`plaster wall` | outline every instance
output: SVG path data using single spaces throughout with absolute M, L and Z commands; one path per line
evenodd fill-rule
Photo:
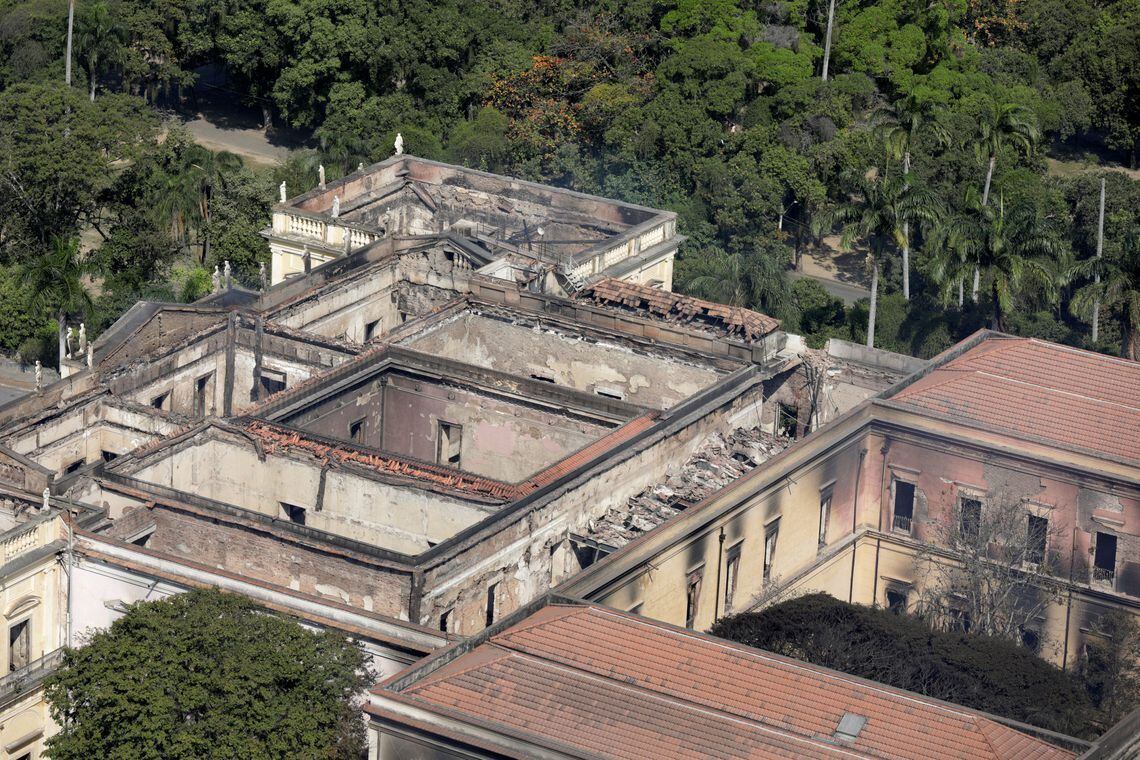
M 322 467 L 293 458 L 270 455 L 260 458 L 250 446 L 213 438 L 197 441 L 132 473 L 137 479 L 227 503 L 283 520 L 288 519 L 283 504 L 304 508 L 306 526 L 397 552 L 417 553 L 453 534 L 457 530 L 488 515 L 484 508 L 413 486 L 389 484 L 352 473 L 345 469 L 328 469 L 321 489 Z
M 586 523 L 659 481 L 676 462 L 685 461 L 714 431 L 727 432 L 742 423 L 741 419 L 753 414 L 761 392 L 758 385 L 678 428 L 645 441 L 625 458 L 616 452 L 600 470 L 580 476 L 550 498 L 519 518 L 465 545 L 463 549 L 425 569 L 420 623 L 437 627 L 441 613 L 450 610 L 451 630 L 468 636 L 484 628 L 489 591 L 494 584 L 496 618 L 506 615 L 552 587 L 553 583 L 565 577 L 566 568 L 555 564 L 566 558 L 565 544 L 570 533 L 586 533 Z
M 610 431 L 611 425 L 535 403 L 527 403 L 470 388 L 390 372 L 384 376 L 355 386 L 288 420 L 291 424 L 321 435 L 348 440 L 353 426 L 362 422 L 360 443 L 427 462 L 438 462 L 440 422 L 461 426 L 460 468 L 468 472 L 508 482 L 516 482 L 553 463 Z
M 542 380 L 588 392 L 616 395 L 632 403 L 659 409 L 668 408 L 717 381 L 722 375 L 714 369 L 660 354 L 654 355 L 612 342 L 603 342 L 533 324 L 522 324 L 467 311 L 452 319 L 403 343 L 422 352 L 470 363 L 487 368 Z

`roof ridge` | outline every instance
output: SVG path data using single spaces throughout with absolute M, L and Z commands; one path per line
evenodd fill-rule
M 1075 353 L 1140 371 L 1140 361 L 1115 356 L 1091 350 L 1045 340 L 1035 337 L 1023 338 L 1027 342 L 1037 345 L 1044 346 L 1069 353 Z
M 973 374 L 988 377 L 1022 386 L 1039 389 L 1045 392 L 1054 393 L 1099 404 L 1140 412 L 1140 405 L 1134 406 L 1086 395 L 1049 386 L 1032 383 L 1007 376 L 979 369 L 969 371 Z M 962 378 L 953 378 L 950 380 L 959 380 Z

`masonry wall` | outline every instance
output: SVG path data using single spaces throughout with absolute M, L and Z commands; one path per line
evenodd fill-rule
M 1068 577 L 1071 557 L 1075 594 L 1047 608 L 1038 622 L 1045 656 L 1060 664 L 1071 663 L 1105 611 L 1122 608 L 1140 616 L 1140 591 L 1133 585 L 1140 551 L 1136 534 L 1140 509 L 1136 491 L 1084 474 L 1075 477 L 1062 469 L 1007 457 L 952 442 L 901 434 L 864 433 L 846 444 L 791 465 L 768 485 L 749 491 L 748 481 L 765 482 L 763 465 L 733 487 L 745 489 L 724 498 L 739 505 L 662 549 L 652 558 L 652 570 L 645 564 L 587 599 L 685 626 L 690 584 L 699 581 L 693 628 L 706 629 L 720 616 L 788 595 L 823 591 L 843 600 L 886 606 L 888 589 L 902 590 L 912 605 L 918 601 L 924 574 L 915 561 L 923 539 L 938 542 L 934 522 L 953 519 L 959 497 L 981 498 L 984 510 L 1005 497 L 1024 503 L 1026 514 L 1044 515 L 1053 523 L 1048 550 L 1059 562 L 1061 577 Z M 1094 580 L 1089 571 L 1097 532 L 1117 535 L 1117 561 L 1113 580 Z M 900 480 L 916 484 L 913 519 L 908 530 L 893 520 L 895 488 Z M 728 557 L 735 549 L 741 556 L 732 609 L 725 609 Z M 778 524 L 778 538 L 768 583 L 763 580 L 764 537 Z M 822 494 L 832 493 L 830 518 L 823 545 L 818 542 Z M 768 464 L 776 467 L 801 450 L 806 443 Z
M 739 507 L 706 528 L 661 551 L 653 560 L 654 572 L 643 572 L 595 600 L 620 609 L 636 609 L 645 616 L 682 626 L 686 625 L 689 584 L 699 582 L 693 628 L 704 631 L 726 613 L 746 609 L 757 599 L 786 583 L 803 568 L 830 554 L 857 522 L 864 522 L 869 513 L 864 499 L 860 499 L 858 518 L 854 513 L 860 455 L 870 442 L 860 436 L 832 452 L 829 456 L 812 460 L 789 476 L 744 497 Z M 849 572 L 836 577 L 834 570 L 816 583 L 841 598 L 848 598 Z M 740 557 L 731 609 L 726 609 L 727 559 L 734 550 Z M 822 497 L 830 492 L 832 504 L 822 546 L 819 541 Z M 765 537 L 774 531 L 777 536 L 768 579 L 764 579 Z M 747 488 L 746 482 L 760 479 L 771 464 L 763 464 L 732 486 Z
M 627 345 L 566 333 L 528 321 L 519 322 L 467 312 L 404 341 L 404 345 L 428 353 L 474 364 L 487 368 L 542 380 L 588 392 L 615 395 L 629 402 L 658 409 L 668 408 L 717 381 L 722 374 L 712 367 L 659 354 L 654 355 Z
M 253 526 L 214 517 L 208 518 L 160 507 L 132 512 L 116 523 L 109 534 L 125 539 L 130 537 L 131 529 L 144 523 L 155 525 L 145 542 L 145 548 L 241 575 L 246 578 L 320 597 L 327 597 L 366 610 L 406 619 L 411 575 L 337 550 L 320 551 Z
M 97 400 L 89 404 L 75 407 L 56 417 L 13 435 L 5 440 L 5 445 L 60 475 L 68 467 L 78 462 L 90 463 L 102 460 L 104 452 L 120 455 L 172 431 L 177 426 L 173 421 L 158 413 L 154 415 L 132 411 Z
M 565 546 L 570 533 L 586 533 L 586 522 L 661 480 L 672 465 L 685 460 L 715 431 L 728 432 L 753 413 L 761 392 L 758 385 L 742 394 L 707 411 L 678 429 L 643 442 L 624 457 L 618 451 L 597 471 L 581 476 L 532 512 L 468 542 L 451 556 L 425 568 L 420 623 L 437 627 L 441 613 L 449 612 L 451 630 L 468 636 L 484 628 L 489 591 L 494 584 L 494 606 L 496 619 L 517 609 L 564 578 L 565 569 L 554 564 L 566 555 Z
M 507 482 L 516 482 L 553 463 L 607 433 L 613 426 L 582 414 L 573 414 L 536 402 L 522 402 L 473 388 L 391 373 L 350 388 L 293 418 L 288 423 L 321 435 L 348 440 L 354 425 L 360 423 L 360 443 L 427 462 L 439 462 L 440 422 L 461 427 L 460 469 Z
M 387 263 L 365 269 L 359 277 L 349 278 L 337 283 L 335 288 L 323 288 L 316 293 L 267 312 L 267 317 L 290 327 L 330 337 L 339 337 L 358 342 L 364 342 L 366 325 L 379 320 L 377 335 L 383 334 L 399 323 L 398 310 L 392 296 L 398 278 L 397 260 L 393 257 Z
M 391 484 L 361 476 L 347 469 L 330 468 L 322 474 L 321 466 L 297 458 L 267 455 L 262 460 L 251 446 L 218 439 L 201 439 L 131 473 L 139 480 L 180 490 L 284 520 L 289 519 L 283 504 L 304 508 L 307 526 L 390 550 L 414 555 L 488 515 L 494 507 L 474 505 L 415 486 Z

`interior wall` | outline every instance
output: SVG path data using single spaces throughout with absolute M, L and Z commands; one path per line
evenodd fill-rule
M 461 427 L 460 468 L 472 473 L 507 482 L 518 482 L 606 434 L 613 426 L 467 388 L 391 373 L 348 389 L 286 422 L 321 435 L 350 441 L 353 426 L 360 422 L 359 443 L 428 462 L 437 462 L 440 422 Z
M 603 343 L 526 324 L 520 324 L 468 312 L 423 334 L 408 338 L 403 344 L 420 351 L 526 377 L 535 377 L 587 392 L 617 395 L 632 403 L 659 409 L 668 408 L 717 381 L 721 375 L 713 368 L 665 356 L 641 353 L 616 343 Z
M 223 502 L 283 520 L 289 520 L 283 505 L 304 508 L 307 526 L 397 552 L 419 553 L 488 515 L 489 508 L 412 486 L 392 485 L 339 469 L 329 469 L 325 474 L 325 487 L 321 490 L 321 466 L 292 458 L 268 455 L 261 459 L 251 447 L 213 437 L 172 453 L 132 474 L 135 478 Z

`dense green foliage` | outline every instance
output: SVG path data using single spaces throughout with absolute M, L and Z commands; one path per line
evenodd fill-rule
M 363 755 L 364 733 L 354 698 L 367 683 L 363 650 L 337 633 L 308 631 L 295 622 L 265 612 L 247 599 L 213 590 L 192 592 L 160 601 L 136 603 L 107 630 L 95 633 L 85 647 L 66 651 L 64 663 L 47 684 L 46 694 L 61 732 L 48 741 L 48 755 L 56 760 L 97 758 L 138 760 L 218 758 L 355 758 Z
M 935 630 L 919 618 L 843 602 L 825 594 L 813 594 L 777 604 L 756 613 L 745 613 L 722 619 L 710 630 L 712 634 L 772 652 L 1074 736 L 1097 735 L 1096 715 L 1079 680 L 1034 655 L 1027 649 L 1004 639 Z
M 816 343 L 832 335 L 862 341 L 868 334 L 870 303 L 838 311 L 810 286 L 789 286 L 789 268 L 838 223 L 870 218 L 860 204 L 887 188 L 931 203 L 897 205 L 894 229 L 845 226 L 847 243 L 869 253 L 880 274 L 873 339 L 878 346 L 929 355 L 984 324 L 1134 356 L 1140 349 L 1140 314 L 1135 255 L 1137 181 L 1110 171 L 1105 259 L 1094 266 L 1097 177 L 1047 174 L 1047 156 L 1093 151 L 1105 159 L 1134 164 L 1140 135 L 1140 4 L 1137 0 L 941 0 L 926 4 L 863 0 L 839 1 L 827 81 L 822 79 L 826 0 L 675 0 L 622 2 L 453 0 L 444 3 L 295 0 L 79 0 L 76 21 L 74 91 L 65 91 L 62 82 L 65 1 L 0 0 L 0 124 L 0 161 L 14 162 L 33 187 L 1 194 L 0 265 L 20 265 L 20 251 L 42 251 L 50 239 L 96 230 L 91 277 L 106 286 L 88 320 L 102 326 L 135 297 L 182 295 L 172 267 L 206 267 L 228 258 L 249 278 L 267 254 L 259 236 L 277 180 L 297 189 L 312 186 L 317 160 L 334 174 L 389 155 L 395 133 L 402 132 L 408 152 L 676 210 L 688 242 L 676 272 L 680 288 L 769 311 Z M 207 64 L 223 68 L 232 97 L 262 112 L 267 123 L 308 133 L 316 150 L 298 155 L 269 178 L 223 156 L 208 158 L 183 136 L 157 141 L 139 103 L 193 109 L 196 71 Z M 1088 323 L 1099 302 L 1100 336 L 1093 347 Z M 63 114 L 73 123 L 68 129 L 49 128 Z M 77 190 L 65 203 L 58 198 L 60 186 Z M 9 138 L 24 131 L 34 136 L 26 145 Z

